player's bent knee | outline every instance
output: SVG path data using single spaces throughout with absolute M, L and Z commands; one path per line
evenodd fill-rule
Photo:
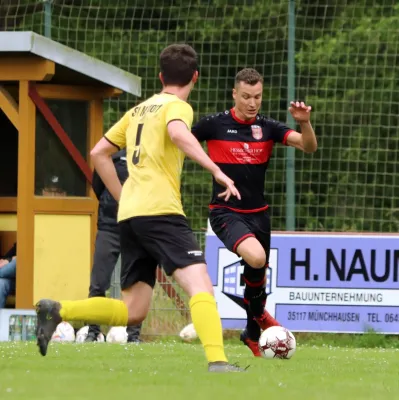
M 199 293 L 206 292 L 214 296 L 213 286 L 207 270 L 206 264 L 202 263 L 200 264 L 195 264 L 182 268 L 177 269 L 173 274 L 173 277 L 182 289 L 191 297 Z
M 244 260 L 247 263 L 254 268 L 263 268 L 266 263 L 266 254 L 264 249 L 260 243 L 257 239 L 253 237 L 249 237 L 239 244 L 237 248 L 237 252 Z
M 266 263 L 266 256 L 264 252 L 262 253 L 264 254 L 257 254 L 252 257 L 251 258 L 250 262 L 247 263 L 254 268 L 255 268 L 259 269 L 264 267 Z

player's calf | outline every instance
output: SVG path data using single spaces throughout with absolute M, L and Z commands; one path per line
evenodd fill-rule
M 263 314 L 266 298 L 266 294 L 265 290 L 266 282 L 266 267 L 255 269 L 248 265 L 245 265 L 244 270 L 244 280 L 245 284 L 244 297 L 247 302 L 248 302 L 250 310 L 254 316 L 259 317 Z
M 227 359 L 224 350 L 222 326 L 215 299 L 212 294 L 212 284 L 207 271 L 206 264 L 203 263 L 199 264 L 194 264 L 175 271 L 173 276 L 176 281 L 190 297 L 189 303 L 192 321 L 199 338 L 204 348 L 208 363 L 227 363 Z
M 259 269 L 255 269 L 247 265 L 244 267 L 244 278 L 246 286 L 244 293 L 244 297 L 248 301 L 250 309 L 254 316 L 254 319 L 263 331 L 272 326 L 281 326 L 265 309 L 266 301 L 266 293 L 265 289 L 266 279 L 266 267 Z

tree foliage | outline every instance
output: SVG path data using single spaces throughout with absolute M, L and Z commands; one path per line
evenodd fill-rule
M 398 80 L 399 6 L 387 0 L 332 0 L 328 2 L 297 0 L 296 8 L 296 95 L 314 107 L 313 121 L 319 140 L 319 150 L 313 157 L 296 152 L 296 196 L 297 230 L 315 230 L 397 231 L 399 226 L 399 180 L 397 170 L 399 93 Z M 197 117 L 232 107 L 231 90 L 235 73 L 241 68 L 248 66 L 256 67 L 265 76 L 264 113 L 285 122 L 288 104 L 287 93 L 287 61 L 288 1 L 270 0 L 172 0 L 121 0 L 110 2 L 99 0 L 57 0 L 52 5 L 52 35 L 53 39 L 143 77 L 143 98 L 161 89 L 157 78 L 159 52 L 165 45 L 175 42 L 187 42 L 200 53 L 200 80 L 190 99 Z M 207 208 L 211 188 L 209 175 L 188 160 L 185 168 L 183 187 L 185 208 L 196 230 L 206 226 Z M 285 201 L 285 148 L 276 148 L 267 179 L 266 188 L 274 219 L 273 229 L 284 229 Z M 0 21 L 4 29 L 31 29 L 43 33 L 43 14 L 38 1 L 21 1 L 15 18 L 10 18 L 11 1 L 1 0 L 0 8 L 9 12 Z M 139 99 L 124 95 L 120 100 L 107 102 L 106 128 Z

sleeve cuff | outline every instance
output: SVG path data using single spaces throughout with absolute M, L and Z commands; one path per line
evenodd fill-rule
M 177 118 L 176 119 L 172 119 L 168 121 L 166 125 L 168 126 L 169 124 L 170 123 L 174 121 L 179 121 L 185 124 L 187 129 L 191 131 L 191 129 L 190 129 L 185 121 L 181 119 Z
M 283 138 L 282 143 L 283 144 L 287 146 L 287 140 L 290 133 L 294 132 L 294 130 L 292 129 L 290 130 L 288 130 L 285 134 Z
M 114 143 L 109 139 L 105 136 L 104 137 L 110 144 L 114 146 L 119 150 L 121 150 L 119 146 Z

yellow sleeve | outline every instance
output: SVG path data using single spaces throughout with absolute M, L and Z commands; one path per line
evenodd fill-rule
M 123 117 L 110 128 L 104 136 L 108 141 L 120 149 L 125 148 L 126 146 L 126 132 L 128 128 L 129 124 L 129 111 Z
M 191 130 L 191 126 L 193 121 L 193 112 L 192 108 L 188 103 L 181 101 L 175 101 L 167 104 L 166 115 L 166 126 L 170 122 L 174 120 L 180 120 L 186 124 L 188 130 Z

